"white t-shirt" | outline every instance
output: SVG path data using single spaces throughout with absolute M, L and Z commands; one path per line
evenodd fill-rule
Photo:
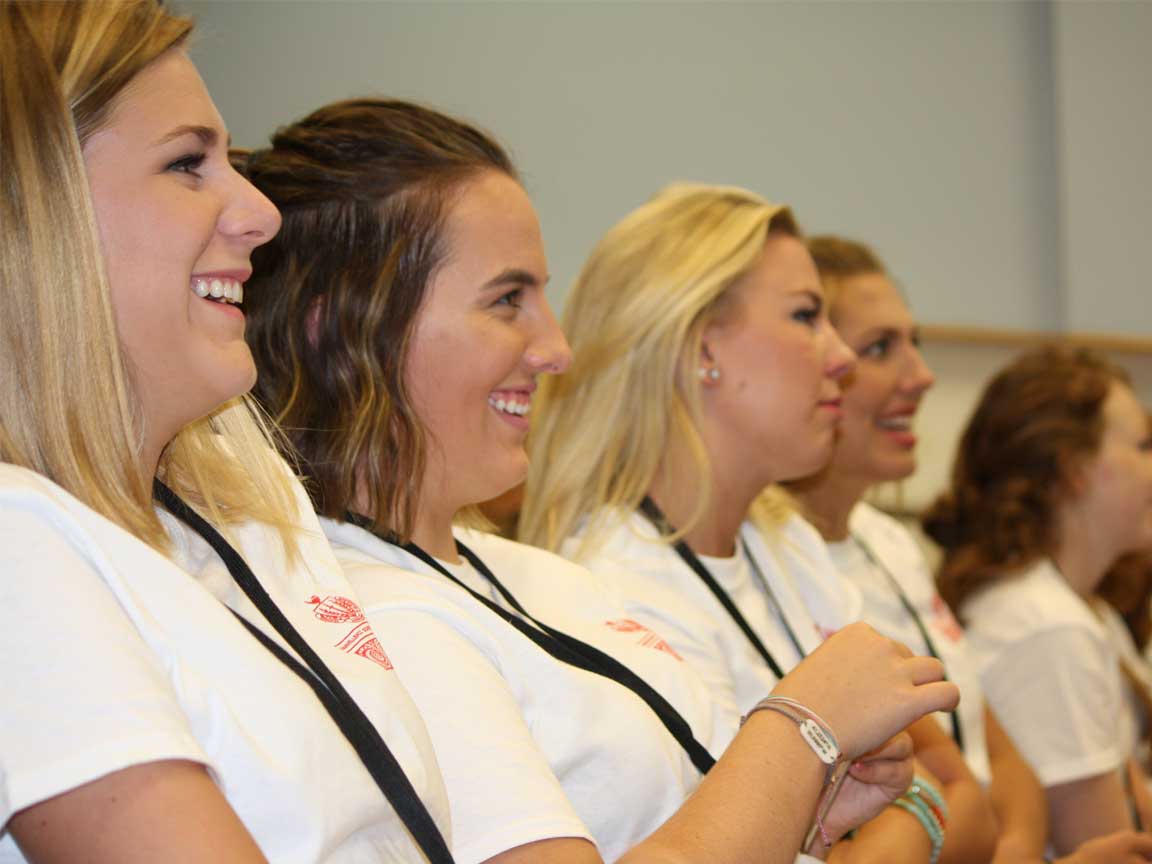
M 323 520 L 324 527 L 373 624 L 428 724 L 449 791 L 457 861 L 467 864 L 535 840 L 566 836 L 592 838 L 606 860 L 614 860 L 665 821 L 699 783 L 700 776 L 676 741 L 641 699 L 615 682 L 558 661 L 464 591 L 411 554 L 355 526 Z M 544 551 L 481 533 L 462 530 L 456 532 L 533 616 L 612 655 L 642 677 L 677 708 L 703 744 L 717 755 L 736 731 L 736 717 L 711 706 L 703 686 L 658 635 L 629 618 L 608 587 L 587 571 Z M 486 580 L 469 566 L 445 565 L 473 589 L 507 607 Z
M 603 514 L 615 528 L 607 532 L 598 548 L 581 563 L 617 587 L 624 596 L 631 615 L 664 635 L 673 648 L 693 665 L 709 687 L 715 701 L 738 713 L 746 712 L 778 683 L 770 668 L 702 580 L 660 536 L 656 528 L 641 514 L 621 511 L 617 514 Z M 777 610 L 781 610 L 806 655 L 828 635 L 860 617 L 861 603 L 858 593 L 840 578 L 817 531 L 799 516 L 793 513 L 768 536 L 747 522 L 740 534 L 764 578 L 763 584 L 747 561 L 701 558 L 785 674 L 802 659 L 786 630 L 780 625 Z M 579 536 L 567 540 L 560 551 L 569 557 L 578 550 Z
M 1100 775 L 1118 769 L 1133 750 L 1134 730 L 1125 703 L 1117 652 L 1102 621 L 1085 600 L 1075 593 L 1051 563 L 1044 559 L 1018 575 L 1004 578 L 976 594 L 963 607 L 969 643 L 978 667 L 987 700 L 1022 755 L 1027 759 L 1043 785 L 1050 786 Z
M 224 603 L 279 641 L 273 630 L 220 572 L 224 565 L 205 560 L 199 581 L 38 474 L 0 464 L 0 693 L 0 825 L 6 825 L 13 813 L 119 769 L 156 760 L 187 759 L 204 764 L 268 858 L 277 862 L 413 861 L 419 854 L 404 827 L 311 689 L 245 630 Z M 312 516 L 301 539 L 303 561 L 287 567 L 270 531 L 253 525 L 236 530 L 239 549 L 277 604 L 352 693 L 376 725 L 447 838 L 450 830 L 446 795 L 423 723 L 380 649 Z M 0 837 L 0 863 L 25 861 L 9 833 Z M 180 537 L 181 559 L 191 563 L 202 541 Z
M 1148 693 L 1152 694 L 1152 668 L 1135 643 L 1130 632 L 1121 615 L 1108 603 L 1101 601 L 1092 606 L 1099 614 L 1109 638 L 1119 657 Z M 1148 762 L 1148 742 L 1144 738 L 1141 730 L 1146 729 L 1151 718 L 1146 717 L 1143 704 L 1133 691 L 1131 683 L 1124 677 L 1125 704 L 1128 710 L 1133 730 L 1133 750 L 1131 754 L 1141 766 Z
M 898 521 L 865 503 L 859 503 L 850 516 L 851 537 L 844 542 L 828 543 L 828 549 L 839 571 L 857 587 L 863 597 L 863 618 L 880 632 L 909 646 L 915 653 L 927 655 L 930 648 L 888 577 L 895 580 L 918 615 L 946 669 L 948 678 L 960 688 L 962 696 L 958 712 L 966 761 L 976 779 L 986 787 L 991 780 L 984 719 L 985 703 L 978 672 L 963 630 L 937 592 L 929 567 L 916 541 Z M 936 716 L 945 731 L 952 735 L 951 715 L 940 711 Z

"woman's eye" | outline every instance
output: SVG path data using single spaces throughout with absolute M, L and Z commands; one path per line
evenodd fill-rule
M 517 288 L 502 295 L 496 300 L 494 305 L 504 305 L 519 309 L 521 307 L 523 298 L 524 290 L 521 288 Z
M 205 160 L 205 154 L 201 153 L 184 155 L 168 164 L 165 170 L 179 173 L 196 174 Z
M 866 357 L 876 359 L 881 359 L 887 356 L 890 352 L 892 343 L 890 338 L 886 337 L 874 341 L 865 346 L 857 352 L 859 357 Z
M 813 327 L 819 320 L 821 315 L 821 309 L 818 307 L 808 307 L 795 310 L 792 314 L 793 319 L 799 322 Z

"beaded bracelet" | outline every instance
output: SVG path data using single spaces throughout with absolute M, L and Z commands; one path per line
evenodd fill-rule
M 893 805 L 913 815 L 920 823 L 930 838 L 931 843 L 930 864 L 937 864 L 944 842 L 948 812 L 947 805 L 937 789 L 929 782 L 922 777 L 916 776 L 908 790 L 899 798 L 893 801 Z

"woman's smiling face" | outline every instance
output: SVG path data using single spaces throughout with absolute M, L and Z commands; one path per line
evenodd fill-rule
M 831 317 L 839 334 L 859 358 L 856 367 L 843 383 L 843 419 L 830 470 L 839 475 L 849 475 L 866 485 L 906 478 L 916 469 L 915 448 L 917 441 L 911 425 L 922 398 L 935 381 L 920 352 L 917 327 L 905 302 L 888 277 L 876 272 L 845 278 L 839 284 Z
M 157 453 L 182 427 L 251 388 L 256 369 L 244 338 L 244 315 L 235 303 L 250 272 L 249 257 L 254 248 L 274 236 L 280 224 L 277 210 L 231 167 L 227 157 L 228 133 L 195 68 L 184 52 L 173 49 L 142 70 L 115 102 L 107 123 L 87 140 L 83 153 L 109 282 L 115 319 L 142 412 L 146 447 Z
M 406 366 L 406 388 L 429 439 L 426 477 L 422 499 L 439 508 L 455 509 L 492 498 L 524 480 L 528 468 L 524 443 L 528 428 L 528 413 L 538 373 L 563 373 L 570 363 L 570 351 L 543 293 L 548 276 L 539 222 L 523 187 L 502 172 L 488 171 L 466 182 L 452 199 L 445 228 L 446 258 L 433 276 L 415 325 Z

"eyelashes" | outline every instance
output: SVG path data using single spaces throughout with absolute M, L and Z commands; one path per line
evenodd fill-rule
M 206 154 L 202 153 L 192 153 L 183 156 L 173 161 L 166 166 L 166 171 L 196 175 L 206 159 Z
M 494 303 L 494 305 L 501 306 L 506 306 L 517 309 L 521 308 L 524 294 L 524 289 L 518 288 L 507 292 L 499 297 Z

